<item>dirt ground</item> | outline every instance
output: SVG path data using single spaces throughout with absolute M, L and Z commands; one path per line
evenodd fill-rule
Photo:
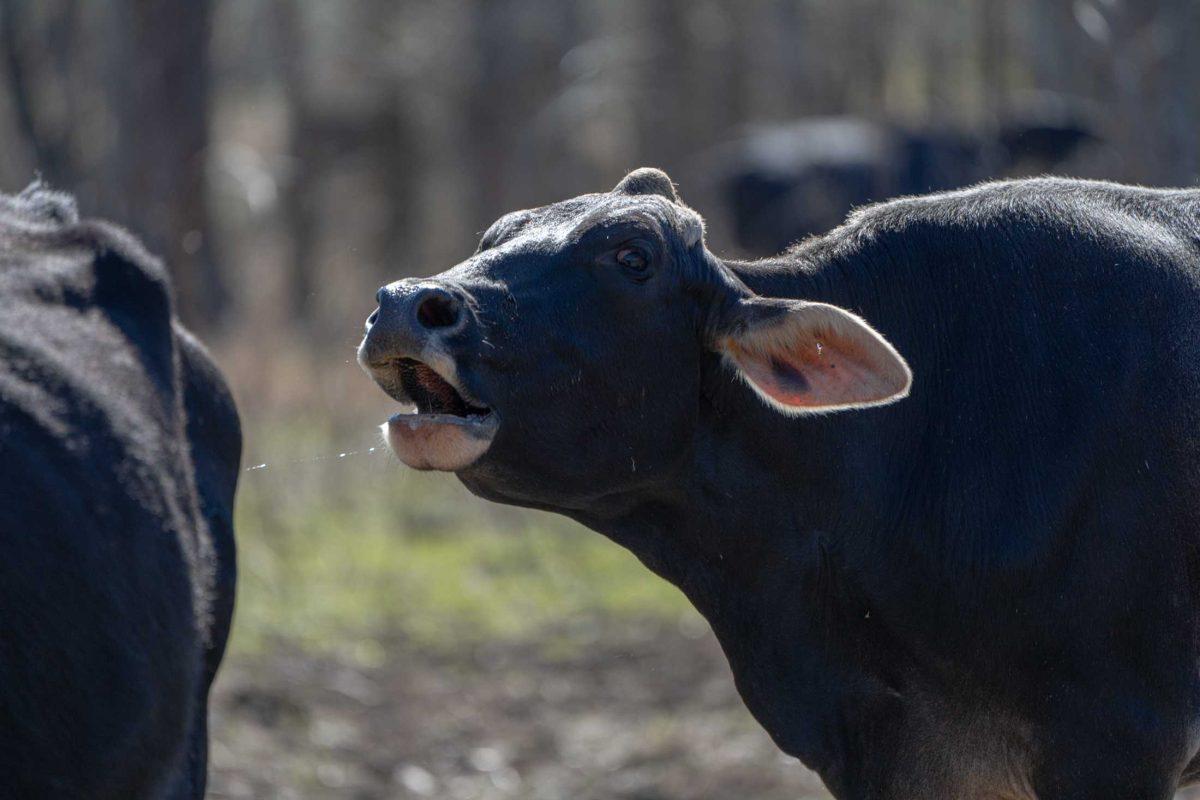
M 420 652 L 402 641 L 388 643 L 373 666 L 277 648 L 262 657 L 235 657 L 223 667 L 213 704 L 210 798 L 445 798 L 449 800 L 793 800 L 828 797 L 816 776 L 779 752 L 742 707 L 720 649 L 706 630 L 685 630 L 656 623 L 598 632 L 587 644 L 551 653 L 539 644 L 487 645 L 458 654 Z

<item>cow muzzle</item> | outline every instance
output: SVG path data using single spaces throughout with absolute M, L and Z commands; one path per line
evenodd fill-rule
M 471 465 L 488 450 L 500 424 L 494 411 L 476 399 L 463 385 L 452 352 L 452 344 L 473 321 L 465 297 L 454 288 L 434 284 L 403 281 L 382 288 L 376 296 L 380 307 L 367 319 L 365 336 L 358 350 L 358 362 L 387 394 L 410 409 L 394 415 L 381 427 L 388 445 L 402 462 L 414 469 L 456 471 Z

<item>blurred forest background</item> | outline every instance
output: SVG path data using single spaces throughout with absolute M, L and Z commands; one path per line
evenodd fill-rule
M 724 155 L 755 126 L 829 114 L 985 138 L 1034 107 L 1070 108 L 1096 137 L 1061 169 L 1072 174 L 1159 185 L 1192 185 L 1200 171 L 1200 6 L 1196 0 L 121 0 L 0 0 L 0 189 L 16 192 L 36 176 L 77 195 L 83 213 L 125 223 L 167 260 L 175 279 L 181 315 L 207 339 L 235 387 L 248 433 L 238 529 L 242 571 L 235 639 L 220 684 L 214 720 L 212 797 L 627 798 L 641 800 L 825 797 L 815 778 L 777 753 L 742 709 L 708 629 L 675 592 L 614 546 L 559 519 L 477 503 L 450 479 L 406 473 L 379 449 L 374 429 L 391 407 L 352 361 L 377 286 L 404 276 L 442 271 L 471 253 L 481 231 L 502 212 L 610 187 L 633 166 L 663 166 L 709 223 L 715 252 L 735 251 L 720 181 Z

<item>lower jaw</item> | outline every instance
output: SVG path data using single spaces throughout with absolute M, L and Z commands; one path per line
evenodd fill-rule
M 393 415 L 382 427 L 386 443 L 399 459 L 409 467 L 420 470 L 455 471 L 468 467 L 480 458 L 489 448 L 500 424 L 494 413 L 483 416 L 462 417 L 443 414 L 400 414 Z

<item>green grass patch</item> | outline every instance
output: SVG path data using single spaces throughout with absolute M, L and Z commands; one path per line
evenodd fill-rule
M 678 591 L 648 571 L 629 552 L 561 517 L 490 504 L 473 497 L 451 476 L 412 472 L 381 450 L 338 457 L 337 437 L 316 424 L 294 423 L 260 437 L 255 447 L 278 456 L 266 468 L 243 474 L 237 514 L 240 569 L 237 612 L 232 649 L 249 654 L 284 643 L 308 649 L 334 650 L 366 663 L 382 657 L 384 639 L 402 635 L 425 647 L 450 650 L 494 640 L 532 640 L 554 630 L 554 648 L 570 647 L 573 631 L 582 641 L 599 623 L 639 619 L 675 620 L 695 614 Z

